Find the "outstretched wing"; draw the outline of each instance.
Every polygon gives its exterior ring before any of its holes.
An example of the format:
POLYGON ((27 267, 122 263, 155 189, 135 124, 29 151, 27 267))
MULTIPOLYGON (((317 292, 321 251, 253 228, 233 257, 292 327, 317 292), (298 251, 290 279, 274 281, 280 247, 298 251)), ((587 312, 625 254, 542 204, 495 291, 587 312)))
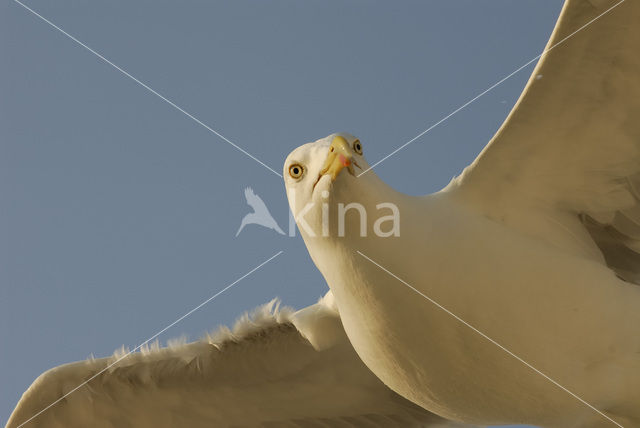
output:
POLYGON ((626 281, 640 284, 640 0, 567 0, 546 49, 516 105, 493 139, 478 157, 447 189, 487 216, 570 251, 604 262, 626 281))
POLYGON ((116 357, 67 364, 48 371, 39 377, 24 394, 6 426, 14 428, 29 420, 25 427, 69 428, 78 427, 116 428, 133 427, 317 427, 343 427, 358 426, 379 427, 458 426, 428 412, 395 394, 373 375, 359 359, 347 339, 329 294, 317 304, 296 313, 278 309, 273 302, 260 308, 251 316, 245 315, 232 331, 223 328, 215 337, 181 346, 130 354, 83 386, 31 420, 32 416, 111 364, 116 357))

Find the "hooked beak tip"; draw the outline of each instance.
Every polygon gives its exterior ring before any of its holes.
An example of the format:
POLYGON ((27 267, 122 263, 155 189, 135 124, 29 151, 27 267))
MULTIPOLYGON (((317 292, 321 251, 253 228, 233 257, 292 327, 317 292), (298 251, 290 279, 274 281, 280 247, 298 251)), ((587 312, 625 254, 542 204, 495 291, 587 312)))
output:
POLYGON ((325 162, 318 178, 313 186, 314 189, 322 176, 326 174, 331 176, 331 182, 336 179, 342 169, 347 169, 351 175, 355 176, 354 165, 362 170, 353 157, 349 146, 346 140, 340 136, 336 136, 330 146, 325 162))

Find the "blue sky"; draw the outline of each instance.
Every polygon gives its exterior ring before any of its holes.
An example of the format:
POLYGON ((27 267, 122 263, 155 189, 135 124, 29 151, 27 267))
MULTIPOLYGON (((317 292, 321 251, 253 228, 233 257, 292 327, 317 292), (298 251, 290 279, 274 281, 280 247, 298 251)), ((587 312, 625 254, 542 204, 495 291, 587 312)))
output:
MULTIPOLYGON (((281 249, 285 253, 162 335, 160 341, 183 335, 192 340, 276 296, 298 309, 312 303, 328 289, 299 239, 250 225, 234 236, 247 207, 242 190, 249 185, 264 199, 277 221, 286 228, 288 211, 282 179, 64 36, 11 0, 0 4, 0 208, 0 423, 4 423, 23 390, 45 369, 70 361, 108 355, 123 344, 132 348, 281 249)), ((555 23, 562 1, 459 0, 411 2, 275 2, 133 1, 89 2, 32 0, 24 3, 279 172, 291 149, 340 130, 360 137, 369 163, 373 163, 541 52, 555 23)), ((531 65, 376 168, 377 173, 395 188, 413 195, 437 191, 475 157, 508 114, 531 71, 531 65)))

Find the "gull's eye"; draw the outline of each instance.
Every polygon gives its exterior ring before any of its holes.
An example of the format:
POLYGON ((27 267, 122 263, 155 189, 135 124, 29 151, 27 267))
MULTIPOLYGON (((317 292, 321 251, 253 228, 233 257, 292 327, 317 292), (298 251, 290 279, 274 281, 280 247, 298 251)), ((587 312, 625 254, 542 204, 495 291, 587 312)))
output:
POLYGON ((297 179, 298 179, 303 175, 304 169, 301 164, 292 164, 289 168, 289 173, 292 178, 297 179))
POLYGON ((354 150, 357 154, 362 155, 363 151, 362 150, 362 146, 359 140, 357 138, 353 143, 353 148, 354 150))

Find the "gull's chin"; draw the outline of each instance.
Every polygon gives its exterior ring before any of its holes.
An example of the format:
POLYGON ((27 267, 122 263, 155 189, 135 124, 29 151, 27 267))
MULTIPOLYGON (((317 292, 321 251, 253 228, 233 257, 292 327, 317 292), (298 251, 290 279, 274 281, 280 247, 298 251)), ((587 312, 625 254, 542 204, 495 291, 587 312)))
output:
POLYGON ((312 198, 321 198, 323 192, 330 192, 333 185, 333 181, 329 175, 322 175, 315 184, 312 190, 312 198))

